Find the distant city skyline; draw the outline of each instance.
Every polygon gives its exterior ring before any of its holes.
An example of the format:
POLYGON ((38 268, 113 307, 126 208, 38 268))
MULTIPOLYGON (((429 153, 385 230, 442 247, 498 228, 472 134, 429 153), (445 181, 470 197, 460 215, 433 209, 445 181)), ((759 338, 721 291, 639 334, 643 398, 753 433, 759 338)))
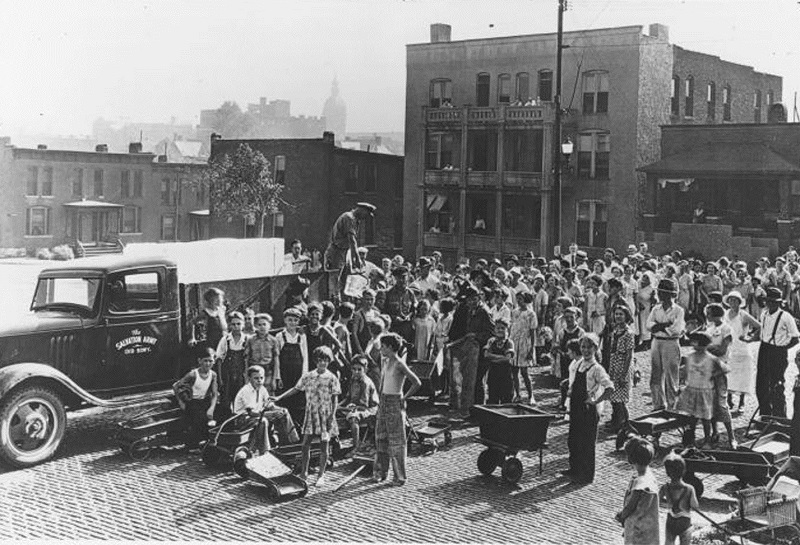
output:
MULTIPOLYGON (((453 25, 453 40, 555 32, 557 0, 506 0, 499 2, 468 0, 273 0, 269 2, 234 0, 223 3, 206 0, 174 0, 154 3, 126 1, 112 3, 88 0, 66 4, 54 11, 52 2, 36 1, 9 4, 0 23, 3 81, 0 85, 0 135, 38 134, 88 135, 99 116, 111 121, 199 123, 200 110, 219 107, 226 100, 234 100, 244 109, 260 97, 291 100, 293 115, 320 116, 335 76, 347 109, 347 132, 386 132, 403 130, 405 106, 405 44, 429 41, 429 24, 439 22, 453 25)), ((793 0, 572 0, 564 21, 565 31, 620 26, 660 23, 669 26, 671 43, 784 77, 783 99, 791 119, 794 95, 800 88, 800 6, 793 0)), ((580 44, 574 44, 564 55, 584 55, 580 44)))

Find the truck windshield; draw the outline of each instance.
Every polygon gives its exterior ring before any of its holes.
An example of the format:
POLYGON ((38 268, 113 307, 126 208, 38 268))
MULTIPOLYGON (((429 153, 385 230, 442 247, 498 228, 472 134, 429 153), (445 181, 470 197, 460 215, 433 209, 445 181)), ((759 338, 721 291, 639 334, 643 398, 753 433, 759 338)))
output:
POLYGON ((43 278, 39 279, 31 308, 33 310, 58 309, 73 309, 91 312, 94 308, 102 278, 96 277, 65 277, 63 278, 43 278))

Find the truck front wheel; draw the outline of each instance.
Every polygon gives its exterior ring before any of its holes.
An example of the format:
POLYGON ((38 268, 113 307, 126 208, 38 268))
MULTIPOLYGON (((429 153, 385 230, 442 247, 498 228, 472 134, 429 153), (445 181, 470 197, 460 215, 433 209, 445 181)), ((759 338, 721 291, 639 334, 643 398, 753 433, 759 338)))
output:
POLYGON ((45 461, 55 453, 60 444, 64 434, 66 425, 65 409, 59 396, 49 388, 38 386, 23 386, 10 393, 0 404, 0 461, 17 468, 29 467, 45 461))

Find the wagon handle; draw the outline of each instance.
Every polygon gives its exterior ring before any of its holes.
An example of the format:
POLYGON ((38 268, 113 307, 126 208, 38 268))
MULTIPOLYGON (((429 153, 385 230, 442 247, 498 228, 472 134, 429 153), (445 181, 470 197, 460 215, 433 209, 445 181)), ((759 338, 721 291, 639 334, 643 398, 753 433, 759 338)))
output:
POLYGON ((735 535, 722 526, 718 524, 699 510, 693 508, 692 510, 698 514, 703 518, 709 522, 716 528, 721 531, 728 536, 735 535))
POLYGON ((214 443, 217 444, 218 442, 219 437, 223 430, 226 424, 236 419, 241 414, 234 414, 234 415, 230 417, 226 420, 220 425, 215 437, 214 443))

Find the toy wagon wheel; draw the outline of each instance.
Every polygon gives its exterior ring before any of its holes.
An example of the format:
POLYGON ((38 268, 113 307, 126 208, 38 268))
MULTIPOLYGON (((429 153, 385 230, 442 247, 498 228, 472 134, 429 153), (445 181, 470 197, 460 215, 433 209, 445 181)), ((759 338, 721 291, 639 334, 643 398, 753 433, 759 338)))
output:
POLYGON ((207 444, 203 449, 201 456, 201 458, 204 464, 209 467, 213 467, 217 465, 221 458, 221 453, 216 447, 207 444))
MULTIPOLYGON (((266 492, 267 499, 273 502, 279 501, 280 497, 280 493, 278 489, 275 485, 268 485, 266 492)), ((307 493, 307 488, 306 491, 307 493)))
POLYGON ((245 480, 250 476, 246 466, 246 461, 253 456, 248 447, 238 447, 233 454, 232 461, 233 471, 245 480))
POLYGON ((477 462, 479 471, 484 475, 491 475, 497 466, 498 464, 496 457, 492 449, 488 448, 479 454, 477 462))
POLYGON ((655 451, 658 451, 660 447, 660 439, 661 433, 657 433, 652 435, 652 445, 655 451))
POLYGON ((704 491, 704 485, 702 481, 693 473, 687 473, 684 477, 684 481, 689 484, 695 488, 696 496, 699 500, 702 496, 704 491))
POLYGON ((518 482, 522 476, 523 470, 522 462, 517 457, 508 457, 503 463, 501 473, 502 478, 507 482, 511 484, 514 484, 518 482))
POLYGON ((138 461, 142 461, 146 459, 150 454, 152 449, 147 445, 146 439, 142 439, 135 441, 127 447, 126 452, 131 459, 138 461))
POLYGON ((444 444, 445 446, 449 446, 452 442, 452 432, 448 430, 444 432, 444 444))

